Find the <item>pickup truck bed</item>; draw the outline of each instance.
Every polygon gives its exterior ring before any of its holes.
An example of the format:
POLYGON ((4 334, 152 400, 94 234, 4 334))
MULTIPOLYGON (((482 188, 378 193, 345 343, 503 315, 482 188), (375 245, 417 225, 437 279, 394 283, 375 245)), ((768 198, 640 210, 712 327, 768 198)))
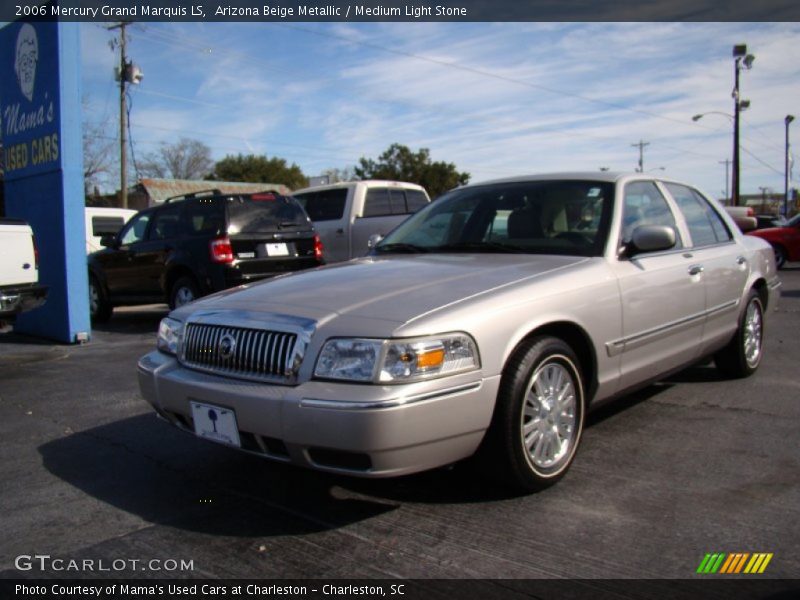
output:
POLYGON ((17 314, 40 306, 45 302, 48 288, 38 283, 38 266, 33 233, 29 225, 22 220, 6 218, 0 218, 0 321, 11 319, 17 314))

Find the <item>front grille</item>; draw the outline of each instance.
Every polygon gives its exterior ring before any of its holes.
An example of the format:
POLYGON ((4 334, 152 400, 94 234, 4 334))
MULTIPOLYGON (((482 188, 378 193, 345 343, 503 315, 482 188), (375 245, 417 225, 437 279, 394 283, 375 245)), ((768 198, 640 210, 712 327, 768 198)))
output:
POLYGON ((189 323, 186 328, 181 353, 181 362, 190 368, 236 378, 283 383, 288 383, 292 375, 292 364, 297 335, 293 333, 207 324, 189 323))

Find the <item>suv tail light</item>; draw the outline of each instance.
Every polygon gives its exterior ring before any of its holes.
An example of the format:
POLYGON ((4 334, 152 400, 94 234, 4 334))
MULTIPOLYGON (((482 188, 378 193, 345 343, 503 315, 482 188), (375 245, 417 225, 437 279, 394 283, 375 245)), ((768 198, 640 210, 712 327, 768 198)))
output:
POLYGON ((35 269, 39 270, 39 253, 37 245, 36 246, 35 236, 32 235, 32 241, 34 253, 35 267, 35 269))
POLYGON ((320 237, 317 233, 314 236, 314 255, 316 260, 321 261, 323 260, 323 245, 320 237))
POLYGON ((233 263, 234 257, 232 247, 230 240, 227 236, 225 236, 215 239, 210 242, 210 252, 212 261, 221 264, 233 263))

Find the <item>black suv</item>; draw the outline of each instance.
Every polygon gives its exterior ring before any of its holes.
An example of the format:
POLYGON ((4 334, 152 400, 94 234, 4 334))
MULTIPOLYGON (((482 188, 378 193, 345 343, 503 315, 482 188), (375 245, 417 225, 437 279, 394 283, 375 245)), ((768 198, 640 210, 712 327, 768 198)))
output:
POLYGON ((109 319, 114 306, 167 302, 172 309, 206 294, 282 273, 318 266, 323 263, 321 242, 304 210, 293 197, 270 193, 224 195, 216 189, 167 199, 163 204, 137 213, 116 236, 104 236, 100 242, 105 248, 88 256, 91 318, 97 322, 109 319))

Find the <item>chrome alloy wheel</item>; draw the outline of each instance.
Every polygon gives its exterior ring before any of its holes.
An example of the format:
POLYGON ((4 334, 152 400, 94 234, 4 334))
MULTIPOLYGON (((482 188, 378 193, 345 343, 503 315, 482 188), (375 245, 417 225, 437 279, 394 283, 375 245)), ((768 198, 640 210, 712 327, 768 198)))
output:
POLYGON ((761 304, 756 298, 753 298, 747 307, 744 324, 744 332, 743 341, 745 358, 749 367, 753 368, 760 362, 763 332, 763 320, 761 304))
POLYGON ((564 357, 552 358, 538 367, 532 376, 525 397, 521 420, 522 436, 527 458, 536 469, 556 470, 570 458, 576 439, 576 417, 577 401, 575 375, 561 361, 564 357))

